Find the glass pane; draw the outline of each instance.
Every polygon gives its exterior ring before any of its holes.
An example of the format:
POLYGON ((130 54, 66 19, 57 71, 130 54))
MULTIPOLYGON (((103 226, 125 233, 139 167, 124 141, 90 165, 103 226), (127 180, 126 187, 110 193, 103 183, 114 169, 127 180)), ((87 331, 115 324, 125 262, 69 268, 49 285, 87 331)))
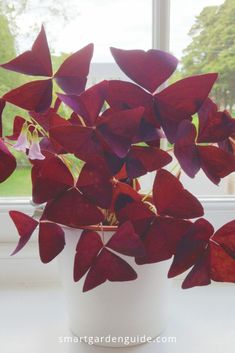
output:
MULTIPOLYGON (((171 0, 171 15, 170 50, 180 61, 179 69, 172 79, 172 82, 189 75, 198 74, 209 72, 219 72, 219 78, 214 89, 211 91, 211 96, 221 110, 227 109, 235 117, 235 62, 234 58, 235 48, 235 29, 234 25, 235 15, 235 0, 171 0)), ((234 173, 222 180, 219 187, 213 184, 207 178, 203 172, 199 172, 196 177, 196 181, 183 175, 183 180, 185 180, 185 186, 197 195, 235 195, 235 175, 234 173)))
MULTIPOLYGON (((110 46, 126 49, 147 49, 151 48, 152 14, 152 0, 146 0, 112 0, 66 0, 0 0, 0 22, 1 26, 0 37, 0 63, 6 62, 24 51, 30 48, 43 23, 45 27, 52 56, 53 65, 55 69, 59 66, 66 56, 91 42, 96 45, 88 82, 88 86, 104 79, 125 78, 123 74, 115 65, 109 50, 110 46)), ((18 169, 8 180, 0 184, 0 196, 23 196, 31 194, 30 166, 23 154, 17 152, 18 169)), ((0 69, 0 96, 11 89, 29 81, 28 77, 0 69)), ((4 133, 7 135, 12 133, 12 121, 15 115, 26 114, 9 104, 4 111, 4 133)))

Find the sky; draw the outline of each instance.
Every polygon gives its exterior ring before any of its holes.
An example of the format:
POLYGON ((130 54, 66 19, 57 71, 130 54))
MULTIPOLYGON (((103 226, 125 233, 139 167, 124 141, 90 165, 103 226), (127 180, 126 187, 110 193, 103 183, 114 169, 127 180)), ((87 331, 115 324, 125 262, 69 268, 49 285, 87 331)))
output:
MULTIPOLYGON (((19 18, 18 24, 22 30, 22 34, 20 46, 20 51, 27 49, 33 38, 29 35, 26 41, 24 34, 30 34, 30 27, 36 22, 39 26, 41 22, 44 22, 48 35, 49 44, 58 55, 61 52, 73 52, 91 42, 95 42, 95 52, 93 61, 98 62, 111 62, 112 58, 109 52, 109 47, 113 46, 126 49, 142 49, 146 50, 151 48, 151 18, 152 0, 67 0, 66 3, 62 0, 28 0, 29 4, 28 8, 24 15, 19 18), (54 14, 55 10, 59 13, 64 13, 66 17, 70 19, 68 23, 62 21, 60 16, 54 14), (50 13, 48 10, 49 5, 54 10, 50 13)), ((190 37, 187 35, 197 16, 205 6, 218 5, 222 4, 224 0, 171 0, 171 32, 170 51, 180 59, 183 49, 190 43, 190 37)))

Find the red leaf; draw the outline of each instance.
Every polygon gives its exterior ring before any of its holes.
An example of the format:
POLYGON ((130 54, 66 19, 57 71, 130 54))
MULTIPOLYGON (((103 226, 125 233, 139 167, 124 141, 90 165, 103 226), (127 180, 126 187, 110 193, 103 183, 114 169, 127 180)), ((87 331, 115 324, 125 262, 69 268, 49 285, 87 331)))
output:
POLYGON ((55 112, 54 108, 49 108, 46 112, 42 113, 40 113, 30 112, 29 115, 39 124, 47 131, 51 128, 56 126, 65 125, 69 125, 70 127, 70 123, 55 112))
POLYGON ((177 246, 175 255, 171 266, 168 273, 168 277, 171 278, 176 276, 184 272, 197 263, 198 259, 201 257, 205 250, 208 245, 209 239, 213 234, 214 230, 212 226, 209 222, 204 219, 199 219, 192 225, 180 240, 177 246))
POLYGON ((127 222, 123 223, 114 234, 112 237, 105 246, 108 247, 113 250, 125 255, 130 256, 142 256, 145 254, 145 250, 142 242, 139 237, 135 232, 134 228, 131 222, 127 221, 127 222))
POLYGON ((191 116, 198 111, 207 97, 214 83, 217 78, 217 74, 212 73, 202 75, 192 76, 178 81, 169 86, 159 93, 155 95, 157 109, 162 126, 169 141, 174 144, 179 123, 185 119, 191 120, 191 116))
POLYGON ((5 107, 6 103, 3 99, 0 98, 0 136, 1 138, 3 133, 2 118, 2 114, 5 107))
POLYGON ((176 141, 174 147, 174 153, 180 164, 182 168, 189 177, 194 178, 200 168, 200 160, 197 148, 195 141, 197 133, 195 126, 191 122, 187 120, 183 120, 180 124, 177 133, 176 141))
POLYGON ((74 186, 74 180, 72 175, 67 167, 60 158, 56 157, 52 157, 52 158, 44 160, 39 169, 35 165, 32 170, 32 181, 33 187, 32 191, 33 201, 38 204, 43 203, 55 197, 70 188, 74 186))
POLYGON ((107 116, 103 117, 97 125, 97 129, 99 133, 107 143, 116 155, 121 158, 125 157, 131 145, 133 137, 138 135, 140 127, 141 121, 143 115, 144 109, 143 107, 138 107, 140 108, 131 109, 111 114, 107 116))
POLYGON ((113 187, 111 179, 112 177, 105 164, 101 158, 95 158, 95 164, 86 163, 83 167, 81 171, 76 185, 82 192, 84 196, 92 202, 99 206, 103 208, 107 208, 111 205, 112 197, 113 187))
POLYGON ((54 223, 45 222, 41 222, 39 226, 39 249, 41 261, 44 263, 47 263, 54 259, 63 249, 65 245, 64 232, 60 226, 54 223))
MULTIPOLYGON (((66 151, 62 149, 62 147, 56 142, 51 138, 43 137, 41 140, 39 146, 40 144, 41 152, 43 152, 44 157, 45 155, 46 157, 48 153, 55 155, 59 154, 63 154, 67 152, 66 151)), ((32 160, 31 161, 32 163, 32 160)))
POLYGON ((45 208, 43 215, 43 219, 49 220, 61 224, 66 225, 73 228, 79 228, 86 225, 96 225, 104 220, 104 216, 100 210, 86 199, 77 189, 73 188, 60 195, 52 201, 48 202, 45 208))
POLYGON ((84 91, 86 84, 87 80, 87 76, 89 72, 90 63, 93 53, 93 44, 90 44, 78 51, 73 54, 66 59, 55 74, 54 77, 58 85, 68 94, 73 94, 77 95, 84 91))
POLYGON ((175 217, 180 218, 193 218, 202 216, 204 213, 203 208, 200 202, 192 194, 185 190, 179 180, 169 172, 162 169, 157 172, 154 183, 153 190, 153 194, 154 202, 156 206, 159 215, 166 215, 175 217))
POLYGON ((54 103, 54 108, 53 108, 55 112, 59 112, 58 111, 61 105, 61 100, 58 98, 57 97, 54 103))
POLYGON ((126 165, 126 169, 128 177, 132 179, 146 174, 148 172, 154 171, 159 169, 163 167, 172 161, 172 157, 166 152, 158 148, 137 146, 132 146, 127 156, 126 165))
POLYGON ((159 50, 152 49, 146 52, 142 50, 124 50, 115 48, 111 48, 111 52, 115 60, 124 73, 134 81, 148 90, 148 91, 153 92, 164 82, 168 79, 175 70, 177 66, 178 62, 176 58, 170 54, 159 50))
POLYGON ((109 80, 108 85, 107 95, 106 99, 111 108, 117 111, 122 110, 130 109, 140 107, 138 106, 143 106, 145 109, 143 116, 148 121, 153 123, 156 127, 160 127, 158 120, 157 122, 156 113, 154 107, 154 100, 151 94, 147 92, 140 87, 132 83, 118 80, 109 80))
POLYGON ((217 111, 217 107, 215 103, 208 98, 204 103, 198 113, 199 121, 199 130, 198 137, 197 141, 202 143, 203 142, 210 142, 212 143, 221 142, 230 136, 235 132, 235 121, 227 111, 217 111))
POLYGON ((103 243, 99 234, 93 231, 88 230, 84 230, 81 235, 76 248, 76 252, 74 264, 74 281, 78 281, 81 279, 91 266, 94 260, 97 256, 100 251, 103 247, 103 243))
POLYGON ((185 288, 190 288, 194 286, 206 285, 209 284, 211 279, 215 281, 222 282, 235 282, 235 262, 234 251, 235 229, 235 221, 231 221, 219 229, 214 235, 211 239, 207 248, 198 260, 193 268, 184 281, 182 287, 185 288))
POLYGON ((139 130, 137 134, 137 135, 134 136, 132 140, 133 143, 145 142, 148 144, 153 142, 156 146, 156 139, 158 142, 158 147, 160 144, 160 139, 164 137, 165 137, 163 131, 157 128, 158 124, 150 122, 145 118, 145 114, 143 114, 143 116, 141 120, 139 130))
POLYGON ((89 161, 90 158, 94 159, 94 155, 99 155, 102 153, 102 149, 96 137, 95 132, 92 128, 76 125, 67 126, 63 126, 55 127, 50 130, 50 137, 60 144, 66 151, 70 153, 74 153, 77 157, 85 161, 89 161))
POLYGON ((134 280, 137 278, 137 274, 129 264, 115 254, 104 248, 100 253, 93 263, 87 275, 84 283, 83 292, 89 291, 94 288, 107 281, 116 282, 120 282, 134 280))
POLYGON ((221 246, 216 244, 212 241, 210 244, 210 250, 211 258, 210 256, 211 266, 211 277, 214 281, 223 282, 234 282, 235 284, 235 261, 221 246))
POLYGON ((230 153, 231 154, 235 155, 235 143, 233 143, 231 139, 227 138, 229 139, 227 139, 223 141, 218 143, 218 147, 225 151, 226 152, 230 153))
POLYGON ((31 217, 21 212, 17 211, 10 211, 9 214, 15 225, 19 234, 20 238, 18 244, 16 248, 13 252, 12 255, 13 255, 20 251, 26 244, 29 240, 32 234, 36 228, 38 224, 38 222, 31 217))
POLYGON ((103 106, 105 100, 107 87, 107 81, 102 81, 83 92, 80 96, 74 95, 70 95, 58 94, 58 97, 77 114, 81 116, 85 122, 86 126, 93 126, 103 106))
POLYGON ((12 90, 4 95, 3 98, 7 101, 19 107, 29 111, 34 111, 40 113, 46 111, 50 107, 52 99, 52 80, 51 79, 47 80, 42 80, 30 82, 23 85, 12 90))
MULTIPOLYGON (((133 198, 124 194, 120 194, 115 203, 115 210, 116 216, 119 222, 122 223, 127 221, 131 221, 134 227, 135 231, 138 235, 142 236, 148 228, 150 224, 155 217, 155 212, 150 210, 149 205, 141 201, 137 200, 137 198, 133 199, 133 198)), ((136 195, 140 196, 139 194, 136 195)))
POLYGON ((222 227, 214 234, 213 239, 216 242, 221 245, 221 246, 229 255, 235 259, 235 220, 232 221, 226 224, 222 227))
POLYGON ((13 173, 17 166, 15 157, 12 155, 1 139, 0 140, 0 183, 3 182, 13 173))
POLYGON ((54 128, 52 127, 63 126, 71 126, 71 123, 69 122, 58 114, 54 112, 50 112, 52 113, 48 116, 49 122, 49 129, 54 128))
POLYGON ((126 197, 132 201, 130 202, 137 201, 141 201, 142 198, 140 194, 136 191, 129 185, 125 183, 121 182, 119 182, 114 185, 113 194, 112 204, 110 208, 112 210, 116 209, 117 210, 118 210, 123 207, 124 207, 125 203, 125 197, 126 197), (124 198, 124 204, 123 204, 121 199, 120 198, 120 203, 119 200, 120 196, 122 199, 122 195, 124 198), (119 205, 116 204, 118 203, 119 205))
POLYGON ((67 120, 70 124, 75 125, 83 126, 82 122, 80 118, 76 113, 72 112, 72 114, 71 114, 69 119, 67 120))
POLYGON ((134 188, 133 189, 132 183, 128 183, 128 181, 125 181, 123 182, 120 181, 114 184, 113 205, 114 205, 118 196, 122 196, 122 195, 130 197, 132 201, 142 201, 143 195, 139 194, 138 191, 138 182, 137 184, 137 189, 134 188))
POLYGON ((124 166, 125 160, 126 159, 120 158, 111 151, 110 152, 110 148, 106 145, 104 148, 103 154, 103 158, 105 161, 109 169, 111 174, 118 180, 126 179, 127 177, 126 170, 122 170, 125 169, 125 164, 124 166))
POLYGON ((182 288, 185 289, 191 288, 197 286, 202 286, 207 285, 211 283, 210 268, 210 260, 209 253, 208 249, 204 251, 204 252, 200 257, 192 269, 188 274, 184 280, 182 284, 182 288))
POLYGON ((128 220, 132 221, 132 222, 150 218, 152 218, 156 215, 149 209, 148 205, 141 201, 137 201, 132 199, 130 196, 128 197, 125 195, 120 195, 116 202, 115 206, 115 210, 117 217, 120 222, 124 222, 128 220))
POLYGON ((96 127, 87 127, 76 125, 56 127, 50 130, 50 136, 56 140, 67 152, 75 154, 78 158, 87 161, 94 159, 94 155, 102 155, 105 149, 110 149, 120 158, 124 157, 127 153, 132 143, 132 138, 138 134, 141 124, 141 120, 143 112, 143 107, 119 112, 100 117, 96 127))
POLYGON ((19 116, 15 116, 13 126, 13 134, 6 137, 11 140, 17 140, 21 132, 23 125, 24 124, 26 120, 23 118, 19 116))
POLYGON ((52 77, 52 67, 50 54, 49 50, 45 31, 43 25, 41 30, 34 43, 31 50, 25 52, 14 59, 0 66, 6 69, 24 74, 36 76, 45 76, 52 77))
POLYGON ((221 149, 214 146, 197 146, 201 163, 201 167, 207 176, 213 183, 218 184, 222 178, 226 176, 235 171, 235 156, 232 155, 226 152, 221 149))
POLYGON ((136 257, 136 263, 140 265, 142 264, 153 263, 169 259, 174 255, 179 241, 192 225, 192 223, 188 221, 177 219, 165 217, 157 217, 149 228, 147 232, 144 236, 143 240, 145 247, 146 255, 141 257, 136 257))

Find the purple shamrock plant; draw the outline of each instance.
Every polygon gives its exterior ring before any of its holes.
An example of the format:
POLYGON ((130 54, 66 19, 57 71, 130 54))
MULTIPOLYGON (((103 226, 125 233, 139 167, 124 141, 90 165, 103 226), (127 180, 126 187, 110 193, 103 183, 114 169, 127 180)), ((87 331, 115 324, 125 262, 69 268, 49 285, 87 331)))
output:
POLYGON ((19 233, 19 242, 13 254, 21 250, 27 243, 36 229, 38 229, 39 252, 42 263, 49 263, 65 248, 64 226, 83 230, 74 253, 74 280, 78 281, 85 277, 83 290, 88 291, 107 281, 128 281, 137 279, 137 273, 119 254, 133 257, 139 266, 174 258, 168 274, 171 278, 191 269, 183 283, 183 288, 206 285, 212 281, 235 282, 235 221, 228 223, 214 233, 213 226, 203 217, 204 211, 200 201, 182 186, 178 176, 165 169, 174 159, 188 176, 192 178, 202 169, 211 182, 218 184, 222 178, 235 171, 234 141, 235 131, 235 121, 227 111, 218 111, 217 106, 208 96, 217 77, 215 73, 187 77, 163 89, 159 89, 175 70, 178 62, 173 55, 157 50, 126 50, 111 48, 111 52, 117 64, 132 81, 103 81, 86 89, 87 78, 93 51, 93 44, 86 46, 67 58, 54 75, 45 31, 43 26, 31 49, 13 59, 0 67, 23 74, 43 77, 7 92, 0 100, 1 125, 0 154, 0 182, 6 180, 16 169, 16 161, 9 149, 14 148, 25 153, 31 163, 32 199, 35 204, 44 205, 40 219, 35 219, 17 211, 11 211, 10 215, 19 233), (27 120, 20 116, 15 116, 12 136, 2 136, 2 115, 7 104, 13 104, 28 112, 27 120), (142 195, 138 178, 149 172, 157 172, 151 193, 142 195), (106 244, 97 229, 108 227, 114 232, 106 244), (52 104, 54 80, 63 91, 52 104), (66 118, 59 113, 61 103, 65 104, 70 112, 66 118), (164 138, 173 146, 167 152, 161 148, 164 138), (195 113, 198 117, 198 125, 193 118, 195 113))

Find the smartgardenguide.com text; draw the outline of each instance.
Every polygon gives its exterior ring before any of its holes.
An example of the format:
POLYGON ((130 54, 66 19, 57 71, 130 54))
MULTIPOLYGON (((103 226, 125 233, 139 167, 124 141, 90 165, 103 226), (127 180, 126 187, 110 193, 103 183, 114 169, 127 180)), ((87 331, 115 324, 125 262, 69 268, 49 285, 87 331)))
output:
POLYGON ((84 343, 84 342, 90 345, 96 344, 109 343, 118 343, 126 345, 132 344, 151 343, 176 343, 176 337, 174 336, 159 336, 153 339, 153 338, 146 335, 140 336, 129 337, 127 336, 113 336, 110 335, 101 337, 97 336, 93 336, 95 337, 89 336, 78 337, 74 336, 59 336, 58 338, 58 342, 61 343, 84 343))

